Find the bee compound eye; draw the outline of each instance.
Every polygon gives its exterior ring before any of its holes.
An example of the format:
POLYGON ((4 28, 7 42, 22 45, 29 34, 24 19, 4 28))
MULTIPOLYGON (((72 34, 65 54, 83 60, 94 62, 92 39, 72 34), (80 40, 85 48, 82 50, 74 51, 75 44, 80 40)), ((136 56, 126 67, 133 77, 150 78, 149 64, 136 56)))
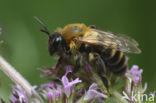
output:
POLYGON ((61 37, 57 37, 55 41, 58 42, 62 41, 62 37, 60 36, 61 37))

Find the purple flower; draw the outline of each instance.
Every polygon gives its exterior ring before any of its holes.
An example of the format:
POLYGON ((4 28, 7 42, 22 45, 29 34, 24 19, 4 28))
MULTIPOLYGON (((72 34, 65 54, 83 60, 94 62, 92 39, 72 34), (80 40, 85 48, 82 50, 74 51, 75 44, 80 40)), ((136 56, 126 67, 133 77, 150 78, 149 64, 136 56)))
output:
POLYGON ((54 93, 52 92, 47 92, 47 99, 49 102, 49 103, 53 102, 51 101, 55 99, 54 93))
POLYGON ((42 84, 38 91, 40 92, 40 91, 44 89, 42 88, 54 88, 55 87, 55 83, 53 82, 47 82, 49 83, 42 84))
POLYGON ((137 65, 133 65, 131 69, 126 71, 125 76, 126 76, 130 79, 134 81, 135 84, 137 84, 141 82, 142 78, 142 74, 143 70, 141 68, 139 71, 139 67, 137 65))
POLYGON ((50 103, 53 101, 55 101, 61 97, 62 97, 62 89, 61 85, 57 84, 53 82, 48 82, 50 83, 42 84, 41 86, 39 90, 39 91, 48 101, 50 103))
POLYGON ((127 78, 125 85, 125 91, 129 97, 133 95, 133 93, 137 94, 138 93, 144 93, 146 91, 147 87, 147 83, 146 82, 144 87, 142 87, 142 82, 141 84, 142 78, 142 74, 143 70, 142 69, 138 69, 140 68, 136 65, 133 65, 131 69, 126 71, 125 75, 127 78))
POLYGON ((48 91, 46 95, 47 97, 47 99, 49 102, 50 103, 53 101, 55 101, 62 96, 62 92, 61 87, 60 89, 50 90, 48 91))
POLYGON ((84 98, 85 101, 93 99, 103 98, 107 98, 107 95, 104 94, 99 92, 99 91, 96 90, 99 89, 97 84, 95 83, 93 83, 89 88, 89 89, 86 94, 84 98))
POLYGON ((65 74, 62 78, 61 80, 64 87, 64 91, 67 97, 69 97, 71 95, 72 91, 72 87, 76 84, 82 82, 82 81, 78 79, 80 78, 77 78, 74 80, 70 82, 69 81, 67 77, 67 74, 70 72, 72 72, 72 70, 71 66, 67 66, 67 69, 65 74))
POLYGON ((12 86, 13 91, 12 92, 11 96, 10 97, 10 101, 13 103, 29 103, 29 98, 25 91, 23 91, 23 89, 18 85, 14 86, 12 86))
POLYGON ((54 67, 48 67, 45 69, 38 68, 38 70, 41 70, 39 71, 46 73, 44 75, 40 75, 40 77, 49 77, 53 75, 55 75, 56 68, 54 67))

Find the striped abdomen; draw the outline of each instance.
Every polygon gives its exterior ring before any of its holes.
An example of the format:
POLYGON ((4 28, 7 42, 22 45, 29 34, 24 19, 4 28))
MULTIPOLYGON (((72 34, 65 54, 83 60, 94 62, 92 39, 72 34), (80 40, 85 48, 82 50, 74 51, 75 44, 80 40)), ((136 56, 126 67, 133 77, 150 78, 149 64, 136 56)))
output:
POLYGON ((106 65, 106 66, 109 70, 110 71, 114 73, 114 74, 118 74, 119 75, 125 73, 126 69, 127 69, 127 65, 128 65, 126 56, 123 54, 123 52, 115 50, 116 49, 111 49, 109 48, 107 49, 103 47, 95 45, 84 45, 83 43, 79 49, 80 52, 88 52, 86 53, 94 52, 98 52, 96 53, 100 54, 101 57, 104 61, 106 65))
POLYGON ((126 56, 123 54, 123 52, 115 50, 116 49, 104 49, 100 51, 100 54, 103 60, 105 61, 106 65, 109 69, 109 70, 115 74, 120 74, 118 75, 125 73, 126 70, 128 65, 126 56))

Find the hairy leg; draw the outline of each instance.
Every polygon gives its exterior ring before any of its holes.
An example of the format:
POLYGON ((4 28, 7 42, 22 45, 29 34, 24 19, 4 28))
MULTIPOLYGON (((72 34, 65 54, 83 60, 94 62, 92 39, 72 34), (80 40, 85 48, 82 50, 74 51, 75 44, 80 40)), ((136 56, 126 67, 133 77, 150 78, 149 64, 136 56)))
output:
POLYGON ((107 71, 105 64, 103 60, 98 53, 91 52, 90 54, 89 52, 89 61, 92 62, 92 61, 96 64, 97 68, 97 72, 101 78, 106 88, 108 89, 108 81, 106 77, 106 69, 107 71))

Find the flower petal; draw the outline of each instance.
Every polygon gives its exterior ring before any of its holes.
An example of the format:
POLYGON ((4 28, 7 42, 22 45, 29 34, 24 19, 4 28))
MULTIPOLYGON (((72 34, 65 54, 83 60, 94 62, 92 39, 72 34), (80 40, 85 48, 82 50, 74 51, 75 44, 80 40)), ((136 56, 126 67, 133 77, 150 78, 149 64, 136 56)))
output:
POLYGON ((135 83, 139 83, 141 80, 142 79, 138 76, 135 76, 133 80, 134 80, 135 83))
POLYGON ((28 103, 30 98, 28 96, 24 90, 18 85, 14 86, 12 86, 12 90, 13 90, 11 95, 10 98, 11 102, 14 102, 12 103, 17 102, 24 103, 22 102, 27 103, 28 103))
POLYGON ((64 85, 64 90, 67 97, 69 97, 71 95, 72 91, 72 87, 76 84, 81 82, 83 81, 79 80, 79 78, 74 79, 76 80, 70 82, 66 85, 64 85))
POLYGON ((72 90, 71 86, 65 86, 64 89, 64 91, 67 97, 69 97, 71 94, 71 88, 72 90))
POLYGON ((142 69, 138 69, 140 68, 136 65, 133 65, 131 69, 126 71, 125 76, 132 79, 135 84, 139 84, 137 83, 141 82, 142 78, 142 74, 143 70, 142 69))
POLYGON ((67 77, 65 76, 67 75, 64 75, 61 80, 63 85, 64 86, 68 85, 69 81, 67 77))
POLYGON ((98 85, 95 83, 94 83, 88 88, 91 89, 98 89, 98 85))
POLYGON ((42 84, 38 91, 40 92, 43 88, 48 88, 46 87, 50 88, 54 88, 55 87, 55 83, 54 82, 50 82, 48 83, 42 84))
POLYGON ((66 70, 65 77, 68 73, 72 72, 72 66, 68 65, 67 67, 66 65, 66 70))
POLYGON ((54 96, 53 92, 48 92, 47 95, 47 99, 49 102, 49 103, 53 102, 51 101, 55 99, 55 94, 54 96))
POLYGON ((64 91, 67 97, 69 97, 71 95, 72 91, 72 87, 76 84, 82 82, 82 81, 78 79, 80 78, 77 78, 74 80, 70 82, 69 81, 67 77, 67 74, 70 72, 72 72, 71 67, 72 66, 68 66, 66 70, 66 74, 63 76, 61 80, 64 87, 64 91))
POLYGON ((107 98, 107 95, 101 93, 95 90, 88 90, 88 91, 85 97, 84 98, 85 101, 88 100, 99 98, 107 98))
POLYGON ((93 83, 89 88, 89 89, 86 94, 84 98, 85 101, 88 100, 102 98, 107 98, 107 95, 104 94, 99 92, 98 90, 97 92, 98 86, 96 83, 93 83))

